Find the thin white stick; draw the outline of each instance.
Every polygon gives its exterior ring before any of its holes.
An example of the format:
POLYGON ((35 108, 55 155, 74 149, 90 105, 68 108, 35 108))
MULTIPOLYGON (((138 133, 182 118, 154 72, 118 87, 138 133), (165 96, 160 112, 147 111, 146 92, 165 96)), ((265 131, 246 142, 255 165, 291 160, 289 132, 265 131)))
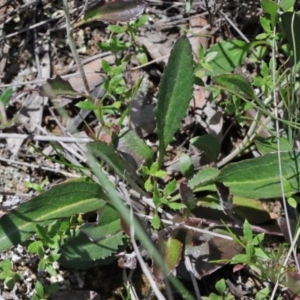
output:
MULTIPOLYGON (((196 227, 190 226, 183 223, 176 223, 172 221, 163 219, 161 219, 162 224, 163 223, 177 227, 179 227, 193 230, 201 233, 206 234, 217 237, 229 240, 233 240, 233 238, 232 237, 211 231, 203 229, 196 227)), ((153 216, 148 216, 140 214, 137 214, 137 215, 151 220, 152 218, 153 220, 153 216)))
POLYGON ((240 36, 245 41, 248 43, 250 42, 248 38, 243 34, 233 22, 226 14, 221 11, 219 12, 226 20, 235 30, 240 36))
POLYGON ((63 171, 58 168, 56 169, 45 167, 42 166, 29 163, 23 162, 7 159, 0 157, 0 161, 2 161, 11 164, 15 164, 24 166, 38 169, 42 169, 43 170, 61 174, 68 177, 77 178, 81 177, 80 175, 67 172, 63 171))
POLYGON ((192 280, 193 286, 196 293, 197 300, 201 300, 201 295, 199 289, 194 273, 193 268, 191 264, 190 258, 189 256, 185 256, 185 265, 187 269, 190 274, 190 276, 192 280))
MULTIPOLYGON (((131 221, 130 230, 131 242, 137 258, 140 264, 142 270, 144 274, 147 278, 151 287, 157 298, 157 299, 161 300, 165 300, 165 298, 160 291, 157 285, 153 279, 151 274, 143 259, 141 255, 138 247, 135 240, 134 233, 135 232, 133 224, 133 210, 131 205, 130 208, 130 215, 131 221)), ((128 198, 128 194, 124 196, 128 198)))
POLYGON ((75 143, 73 142, 82 143, 88 143, 92 141, 92 139, 88 137, 81 137, 83 138, 77 137, 79 138, 71 137, 49 136, 40 135, 22 134, 21 134, 20 134, 0 133, 0 139, 6 139, 10 138, 17 139, 29 139, 35 141, 52 141, 56 142, 75 143))

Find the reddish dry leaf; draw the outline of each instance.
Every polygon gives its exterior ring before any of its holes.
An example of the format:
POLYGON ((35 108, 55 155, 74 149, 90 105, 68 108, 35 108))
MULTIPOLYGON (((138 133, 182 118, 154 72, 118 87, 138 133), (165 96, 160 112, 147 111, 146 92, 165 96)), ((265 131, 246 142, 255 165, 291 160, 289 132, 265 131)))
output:
POLYGON ((238 264, 233 267, 233 272, 236 272, 241 270, 244 269, 245 266, 242 264, 238 264))
MULTIPOLYGON (((287 219, 283 217, 279 217, 277 221, 279 227, 285 239, 289 242, 290 242, 288 227, 287 223, 287 219)), ((289 222, 292 233, 292 235, 295 233, 296 229, 296 222, 294 219, 290 218, 288 222, 289 222)), ((297 243, 297 247, 300 248, 300 240, 298 240, 297 243)))
MULTIPOLYGON (((212 236, 208 234, 206 235, 203 234, 199 235, 199 233, 194 234, 192 230, 181 229, 176 232, 176 238, 180 239, 184 244, 184 255, 189 256, 191 263, 192 267, 192 271, 197 278, 200 279, 203 277, 212 273, 227 263, 213 263, 210 261, 226 260, 230 260, 234 256, 242 251, 243 249, 239 244, 234 241, 212 236), (197 240, 195 237, 198 235, 197 240)), ((188 280, 190 276, 185 265, 185 262, 182 260, 176 270, 177 272, 177 276, 184 278, 188 280)))
POLYGON ((287 298, 289 299, 294 299, 292 300, 300 299, 300 276, 298 272, 296 271, 289 271, 286 275, 286 281, 287 279, 286 285, 288 288, 288 295, 291 296, 287 298))

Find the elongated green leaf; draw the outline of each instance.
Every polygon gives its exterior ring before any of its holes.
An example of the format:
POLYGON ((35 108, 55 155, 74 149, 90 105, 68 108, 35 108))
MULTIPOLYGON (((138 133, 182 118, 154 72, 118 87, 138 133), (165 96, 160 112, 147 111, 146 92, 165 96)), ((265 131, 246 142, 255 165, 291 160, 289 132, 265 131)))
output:
MULTIPOLYGON (((281 197, 280 176, 279 172, 278 157, 278 153, 272 153, 261 157, 245 160, 237 163, 233 163, 222 169, 220 176, 216 179, 230 188, 230 193, 236 196, 254 198, 262 198, 266 199, 270 198, 281 197)), ((290 192, 295 193, 299 191, 300 187, 300 182, 299 178, 300 170, 300 152, 296 151, 288 151, 286 152, 281 152, 281 163, 283 180, 288 182, 290 186, 290 192)))
POLYGON ((224 74, 226 75, 221 75, 214 78, 214 81, 219 85, 225 88, 229 91, 238 96, 253 99, 255 98, 254 90, 253 90, 251 85, 248 80, 247 80, 240 75, 236 74, 224 74))
POLYGON ((117 0, 113 1, 105 2, 104 1, 97 4, 91 8, 86 12, 82 21, 74 25, 77 27, 83 24, 95 21, 114 22, 126 22, 132 19, 137 17, 142 14, 147 4, 142 0, 117 0))
POLYGON ((116 152, 114 148, 110 145, 106 143, 96 141, 98 142, 92 142, 87 145, 87 149, 93 154, 101 158, 105 162, 107 163, 110 168, 112 168, 117 175, 124 179, 133 187, 137 190, 143 193, 143 191, 139 188, 134 179, 138 180, 138 177, 134 169, 129 166, 116 152))
POLYGON ((193 65, 191 45, 186 37, 178 39, 170 55, 169 61, 164 71, 161 81, 158 96, 158 102, 155 111, 157 126, 156 130, 159 140, 159 152, 160 166, 166 149, 166 148, 173 138, 174 134, 178 129, 180 127, 182 118, 185 116, 192 94, 194 77, 193 74, 193 65))
POLYGON ((294 58, 294 63, 296 64, 299 62, 300 58, 300 37, 299 39, 300 31, 300 13, 290 12, 286 12, 281 16, 282 20, 282 24, 285 34, 292 49, 294 53, 293 52, 294 58))
POLYGON ((106 196, 98 184, 76 181, 72 181, 54 187, 29 201, 21 204, 14 210, 3 216, 0 220, 0 251, 4 251, 13 245, 23 241, 35 232, 36 224, 45 225, 51 223, 55 219, 63 218, 77 214, 97 210, 106 204, 106 196))
POLYGON ((206 167, 208 168, 204 168, 194 175, 192 179, 188 181, 188 186, 193 189, 198 186, 199 186, 210 183, 211 182, 217 178, 220 173, 220 172, 218 169, 210 167, 206 167))
POLYGON ((233 70, 238 66, 239 66, 246 56, 250 48, 250 44, 243 41, 237 40, 233 40, 231 41, 223 41, 219 42, 211 47, 209 49, 206 53, 206 57, 210 56, 213 52, 215 55, 214 59, 208 63, 210 64, 211 70, 207 71, 207 75, 212 76, 220 75, 229 72, 233 70))
POLYGON ((12 94, 12 90, 13 92, 12 88, 8 87, 10 88, 6 88, 0 95, 0 104, 1 102, 3 106, 5 106, 9 103, 9 99, 10 101, 12 94))

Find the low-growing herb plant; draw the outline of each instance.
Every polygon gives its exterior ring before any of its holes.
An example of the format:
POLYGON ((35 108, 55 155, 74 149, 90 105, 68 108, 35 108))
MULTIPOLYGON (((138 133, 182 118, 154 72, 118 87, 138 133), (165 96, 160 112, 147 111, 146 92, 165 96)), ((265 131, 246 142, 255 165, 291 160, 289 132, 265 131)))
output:
MULTIPOLYGON (((133 131, 121 132, 133 150, 135 147, 145 164, 136 173, 116 147, 122 122, 115 126, 106 120, 105 114, 120 114, 123 122, 128 110, 120 111, 126 99, 133 98, 140 82, 129 89, 125 83, 123 72, 129 57, 120 58, 117 54, 133 45, 138 56, 144 54, 141 47, 137 45, 135 38, 138 28, 147 21, 147 17, 141 17, 135 21, 122 26, 116 25, 107 28, 114 34, 110 41, 98 46, 115 54, 115 65, 110 65, 106 60, 102 61, 104 95, 99 99, 95 99, 87 92, 76 91, 69 82, 58 76, 54 79, 49 79, 39 90, 40 95, 52 98, 65 95, 75 97, 80 96, 85 99, 77 104, 79 108, 93 111, 100 124, 99 131, 91 135, 93 141, 86 146, 90 176, 56 185, 46 192, 42 192, 42 186, 30 186, 42 193, 29 202, 23 203, 0 219, 0 250, 4 251, 16 244, 25 243, 35 232, 39 238, 28 245, 29 253, 36 253, 40 260, 39 270, 46 270, 51 274, 56 274, 52 263, 57 261, 68 267, 87 268, 110 262, 115 259, 114 254, 125 250, 136 234, 154 259, 152 273, 158 283, 168 276, 172 280, 176 267, 181 263, 185 263, 182 258, 193 258, 191 269, 194 276, 200 279, 219 266, 209 267, 216 262, 228 262, 250 266, 256 272, 261 272, 258 263, 273 260, 272 255, 263 249, 264 232, 254 236, 251 225, 245 219, 257 222, 257 213, 266 217, 260 199, 272 199, 284 196, 291 196, 299 191, 299 171, 300 153, 291 147, 295 132, 287 130, 287 134, 281 138, 290 146, 285 152, 271 153, 277 149, 277 140, 259 139, 260 126, 268 126, 260 119, 264 114, 268 120, 280 121, 277 115, 271 110, 272 90, 281 90, 283 108, 285 104, 283 98, 288 94, 295 95, 295 90, 285 78, 295 74, 289 69, 283 71, 275 68, 276 62, 274 57, 264 62, 265 50, 285 35, 288 41, 285 54, 294 58, 294 67, 299 63, 299 43, 292 38, 298 29, 294 26, 299 20, 299 13, 291 13, 292 6, 276 6, 276 13, 268 1, 262 0, 265 16, 260 19, 264 32, 253 42, 240 40, 220 41, 205 51, 199 46, 199 60, 194 62, 191 46, 186 36, 180 37, 174 45, 160 82, 155 111, 158 146, 157 156, 133 131), (233 115, 241 126, 245 124, 244 112, 255 107, 256 112, 243 142, 225 158, 219 159, 220 149, 215 138, 208 134, 193 141, 198 148, 211 159, 211 164, 196 171, 188 161, 188 168, 184 167, 184 156, 181 162, 181 172, 189 179, 183 184, 177 185, 175 178, 166 183, 161 180, 167 174, 164 169, 165 155, 168 146, 173 140, 189 107, 195 83, 212 91, 212 100, 218 96, 225 95, 226 100, 220 102, 226 113, 233 115), (132 189, 145 210, 144 214, 151 219, 152 231, 163 230, 162 219, 167 212, 176 212, 173 220, 167 220, 171 226, 169 234, 157 236, 155 249, 123 202, 133 209, 130 197, 115 194, 120 180, 132 189), (221 234, 217 228, 206 228, 212 237, 199 238, 198 231, 202 223, 209 224, 211 220, 222 226, 221 220, 243 227, 243 236, 221 234), (253 83, 241 75, 231 74, 248 56, 257 61, 262 59, 261 74, 256 76, 253 83), (261 153, 260 157, 229 163, 238 155, 254 144, 261 153), (95 211, 96 221, 73 223, 65 220, 83 215, 95 211), (127 32, 131 38, 130 44, 118 40, 117 34, 127 32), (109 128, 113 137, 108 141, 100 138, 103 131, 109 128), (272 35, 272 28, 276 25, 283 27, 279 35, 272 35), (208 87, 202 80, 204 75, 211 77, 213 84, 208 87), (201 215, 199 208, 212 210, 212 216, 201 215), (217 249, 220 257, 214 257, 211 248, 217 249), (280 9, 283 13, 280 20, 278 13, 280 9), (202 241, 198 246, 194 241, 196 235, 197 242, 202 241), (131 232, 124 224, 131 225, 131 232), (279 166, 285 166, 279 174, 279 166), (253 88, 261 89, 258 94, 253 88), (105 105, 108 98, 112 103, 105 105), (145 198, 152 200, 145 202, 145 198)), ((96 6, 94 11, 87 12, 82 22, 77 23, 76 27, 96 19, 107 21, 120 17, 122 13, 135 17, 140 14, 140 6, 127 1, 128 10, 117 1, 96 6)), ((222 280, 215 285, 218 294, 211 294, 210 299, 231 299, 231 295, 226 295, 226 283, 222 280)), ((298 129, 296 115, 282 120, 283 124, 298 129)), ((35 299, 43 299, 45 292, 42 285, 37 282, 35 299)), ((3 272, 10 272, 7 261, 2 267, 3 272)), ((5 102, 7 97, 2 94, 0 100, 5 102)), ((260 291, 258 298, 267 291, 260 291)), ((290 102, 296 103, 293 95, 290 102)), ((12 282, 14 274, 9 273, 12 282)), ((229 225, 222 227, 229 230, 229 225)))
POLYGON ((210 300, 229 300, 234 299, 234 296, 230 294, 226 294, 226 288, 227 290, 226 284, 224 279, 220 279, 215 285, 215 288, 218 293, 219 294, 213 293, 212 293, 208 296, 210 297, 203 297, 203 299, 210 300))
POLYGON ((8 289, 13 289, 15 285, 16 281, 20 280, 20 276, 19 272, 13 270, 13 265, 12 261, 8 259, 4 259, 0 264, 0 279, 3 280, 4 280, 4 287, 8 289))

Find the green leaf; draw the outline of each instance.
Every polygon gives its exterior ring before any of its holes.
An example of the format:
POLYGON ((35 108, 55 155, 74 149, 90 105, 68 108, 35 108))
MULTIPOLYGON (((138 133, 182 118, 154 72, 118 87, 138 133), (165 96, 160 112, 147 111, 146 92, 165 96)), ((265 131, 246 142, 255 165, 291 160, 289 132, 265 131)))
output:
POLYGON ((175 179, 174 179, 169 182, 167 184, 164 189, 164 196, 167 197, 171 195, 175 190, 177 185, 177 183, 175 179))
POLYGON ((256 246, 260 244, 261 244, 264 239, 265 235, 264 233, 261 233, 257 235, 253 238, 252 245, 256 246))
POLYGON ((6 272, 9 271, 11 271, 12 267, 12 264, 10 260, 8 259, 4 259, 1 264, 2 270, 6 272))
POLYGON ((215 137, 211 135, 208 134, 204 135, 195 137, 190 140, 191 144, 201 151, 203 151, 212 161, 216 162, 219 154, 220 149, 220 145, 216 137, 215 137))
POLYGON ((261 248, 255 248, 254 251, 254 256, 260 259, 266 260, 270 260, 271 259, 270 255, 269 255, 261 248))
POLYGON ((153 175, 153 176, 158 178, 162 178, 167 175, 167 172, 162 170, 158 170, 160 171, 156 171, 153 175))
POLYGON ((75 28, 83 24, 95 21, 114 22, 126 22, 142 14, 147 4, 142 0, 116 0, 111 2, 101 2, 97 4, 88 10, 86 12, 82 21, 75 24, 75 28))
POLYGON ((155 161, 150 167, 150 175, 152 176, 159 170, 159 166, 157 161, 155 161))
MULTIPOLYGON (((170 272, 175 269, 175 268, 179 263, 181 257, 182 249, 182 243, 178 240, 171 237, 169 237, 166 241, 165 239, 160 237, 158 240, 157 245, 158 250, 162 256, 165 263, 165 266, 167 270, 167 272, 170 272)), ((157 265, 157 264, 154 260, 153 265, 153 269, 152 271, 155 278, 157 282, 161 282, 164 278, 163 279, 163 274, 161 271, 161 267, 157 265)))
POLYGON ((120 217, 119 213, 111 206, 107 204, 107 205, 100 209, 98 213, 98 220, 99 218, 98 224, 87 224, 83 225, 80 229, 83 233, 87 235, 90 240, 94 242, 97 241, 104 239, 112 235, 117 233, 121 230, 120 217))
POLYGON ((42 298, 43 296, 44 298, 44 290, 43 286, 40 281, 37 281, 35 285, 35 290, 37 295, 42 298))
POLYGON ((0 103, 5 107, 9 102, 11 98, 13 90, 9 87, 10 88, 7 88, 1 93, 0 98, 0 103))
POLYGON ((204 56, 205 53, 203 45, 200 43, 198 47, 198 59, 201 60, 205 57, 204 56))
POLYGON ((4 281, 4 283, 7 287, 9 289, 13 289, 15 284, 15 281, 13 277, 7 277, 4 281))
POLYGON ((46 272, 47 272, 52 276, 56 276, 57 274, 56 270, 54 269, 52 265, 47 265, 46 268, 46 272))
MULTIPOLYGON (((205 63, 207 63, 207 64, 211 62, 212 61, 217 57, 218 53, 219 52, 215 51, 213 52, 208 52, 205 58, 205 63)), ((211 66, 210 67, 211 69, 211 66)))
POLYGON ((38 224, 36 224, 36 232, 39 238, 43 240, 47 241, 49 240, 47 232, 45 227, 38 224))
MULTIPOLYGON (((277 144, 277 138, 275 137, 266 137, 268 138, 261 137, 257 137, 254 141, 258 151, 263 155, 272 152, 276 152, 279 150, 277 144)), ((279 138, 280 151, 287 151, 292 150, 293 147, 292 146, 286 138, 282 137, 279 138)))
POLYGON ((243 233, 244 237, 247 242, 247 243, 251 244, 253 239, 253 233, 250 225, 248 221, 246 220, 245 219, 243 226, 243 233))
POLYGON ((267 288, 264 288, 257 292, 255 296, 255 300, 263 300, 268 299, 270 294, 270 290, 269 287, 265 287, 267 288))
POLYGON ((222 279, 218 281, 215 285, 216 290, 220 293, 219 294, 223 295, 225 293, 226 289, 226 284, 224 279, 222 279))
POLYGON ((295 66, 299 61, 300 59, 300 41, 299 37, 300 31, 300 12, 295 13, 295 12, 287 12, 281 15, 283 29, 289 43, 293 51, 294 61, 295 66))
POLYGON ((110 65, 105 59, 102 59, 101 62, 101 66, 104 72, 106 72, 109 76, 111 73, 112 67, 110 65))
POLYGON ((59 262, 66 267, 70 267, 78 269, 87 269, 93 266, 98 265, 105 263, 105 259, 109 257, 118 251, 119 247, 123 245, 123 233, 121 232, 107 237, 95 243, 91 242, 89 238, 82 232, 78 232, 75 237, 60 248, 61 256, 59 262))
POLYGON ((117 25, 109 25, 107 28, 108 30, 114 33, 122 33, 126 31, 127 29, 128 28, 117 25))
POLYGON ((180 156, 179 162, 180 170, 183 176, 187 178, 191 177, 194 173, 194 166, 190 157, 190 156, 185 153, 182 153, 180 156))
POLYGON ((242 98, 248 98, 253 99, 255 98, 255 94, 250 82, 240 75, 236 74, 224 74, 226 75, 222 75, 215 77, 214 76, 214 81, 219 85, 235 95, 242 98))
POLYGON ((67 96, 67 95, 75 97, 80 94, 80 93, 74 90, 70 83, 62 78, 58 75, 53 79, 47 79, 46 83, 43 84, 39 89, 39 95, 42 97, 46 97, 55 98, 59 96, 67 96))
POLYGON ((53 187, 48 191, 43 193, 29 201, 21 204, 15 209, 11 211, 0 219, 0 251, 5 251, 13 245, 20 243, 26 239, 36 231, 36 224, 45 225, 50 224, 53 220, 71 216, 75 214, 84 213, 96 210, 105 205, 107 197, 103 192, 101 188, 98 184, 79 181, 71 181, 53 187))
POLYGON ((93 154, 101 158, 109 167, 113 169, 116 174, 121 178, 126 180, 130 185, 138 191, 140 191, 141 190, 136 183, 137 182, 133 179, 138 177, 136 174, 134 169, 129 166, 116 152, 113 146, 106 143, 97 141, 98 142, 92 142, 88 144, 86 146, 89 151, 93 154))
POLYGON ((208 297, 205 299, 212 300, 221 300, 222 298, 218 295, 214 293, 210 293, 209 297, 208 297))
POLYGON ((39 249, 40 249, 44 246, 43 245, 42 241, 35 241, 33 242, 29 245, 27 249, 29 253, 38 253, 39 249))
POLYGON ((142 26, 149 20, 150 16, 149 15, 145 15, 145 14, 141 16, 135 21, 134 26, 136 28, 138 28, 142 26))
POLYGON ((280 7, 286 12, 293 8, 294 5, 296 0, 281 0, 279 4, 280 7))
POLYGON ((194 76, 193 75, 193 62, 191 46, 187 38, 183 37, 178 39, 173 49, 172 49, 168 63, 164 71, 161 81, 158 94, 158 101, 155 113, 157 124, 156 132, 159 140, 159 164, 161 166, 166 148, 173 138, 174 134, 180 127, 182 118, 185 116, 190 100, 192 96, 194 76))
POLYGON ((277 12, 279 9, 280 8, 278 4, 271 0, 261 0, 261 5, 265 13, 269 14, 271 18, 272 28, 275 25, 277 16, 277 12))
POLYGON ((190 181, 189 179, 188 186, 192 189, 193 189, 198 186, 203 185, 215 180, 218 176, 220 173, 220 171, 218 169, 210 167, 205 167, 207 168, 204 168, 194 175, 194 176, 190 181))
POLYGON ((186 8, 185 9, 187 14, 189 12, 192 6, 193 0, 187 0, 186 3, 186 8))
POLYGON ((248 264, 250 259, 248 255, 244 254, 238 254, 233 257, 232 258, 230 263, 233 264, 241 263, 246 264, 248 264))
POLYGON ((40 259, 41 259, 45 256, 44 251, 42 247, 38 247, 37 250, 37 254, 39 258, 40 259))
MULTIPOLYGON (((269 20, 266 18, 262 16, 259 17, 260 24, 265 32, 269 34, 271 34, 271 32, 272 28, 271 30, 270 20, 269 20)), ((268 37, 267 36, 266 34, 264 38, 268 37)), ((257 39, 259 38, 257 37, 256 37, 257 39)))
MULTIPOLYGON (((217 181, 223 182, 224 185, 230 188, 230 193, 237 196, 253 198, 262 198, 266 199, 271 198, 281 197, 282 195, 280 184, 280 178, 278 162, 278 153, 272 153, 264 156, 245 160, 237 163, 233 163, 223 168, 220 175, 217 179, 217 181)), ((281 156, 282 174, 283 178, 289 182, 291 194, 299 191, 300 187, 299 178, 300 171, 299 167, 300 163, 300 152, 296 151, 289 151, 285 152, 281 152, 281 156)))
POLYGON ((185 204, 173 202, 169 202, 168 204, 169 208, 173 209, 174 210, 184 209, 188 207, 185 205, 185 204))
POLYGON ((289 197, 287 200, 288 204, 293 208, 296 209, 298 204, 294 197, 289 197))
POLYGON ((229 72, 233 70, 242 63, 248 52, 250 48, 250 44, 240 40, 232 40, 230 41, 222 41, 210 47, 206 53, 206 57, 210 57, 213 53, 217 53, 212 61, 210 61, 211 70, 208 70, 207 73, 208 76, 214 76, 222 74, 229 72))
POLYGON ((151 221, 151 226, 155 229, 159 229, 161 221, 160 222, 160 218, 157 212, 155 212, 151 221))
POLYGON ((118 148, 120 148, 125 152, 133 157, 136 161, 145 162, 145 163, 148 167, 153 161, 154 152, 149 148, 143 140, 139 138, 139 137, 134 131, 124 128, 121 132, 119 136, 118 148))
POLYGON ((153 196, 153 202, 156 208, 160 205, 161 201, 161 196, 159 191, 158 188, 157 184, 154 185, 153 196))
POLYGON ((76 106, 84 110, 91 111, 97 108, 97 106, 93 103, 89 101, 81 101, 79 102, 74 106, 76 106))
POLYGON ((250 261, 251 257, 253 257, 254 253, 254 248, 252 244, 250 243, 246 243, 245 248, 246 255, 248 255, 250 261))
POLYGON ((145 190, 148 192, 152 191, 153 187, 153 185, 150 177, 145 181, 144 186, 145 190))

